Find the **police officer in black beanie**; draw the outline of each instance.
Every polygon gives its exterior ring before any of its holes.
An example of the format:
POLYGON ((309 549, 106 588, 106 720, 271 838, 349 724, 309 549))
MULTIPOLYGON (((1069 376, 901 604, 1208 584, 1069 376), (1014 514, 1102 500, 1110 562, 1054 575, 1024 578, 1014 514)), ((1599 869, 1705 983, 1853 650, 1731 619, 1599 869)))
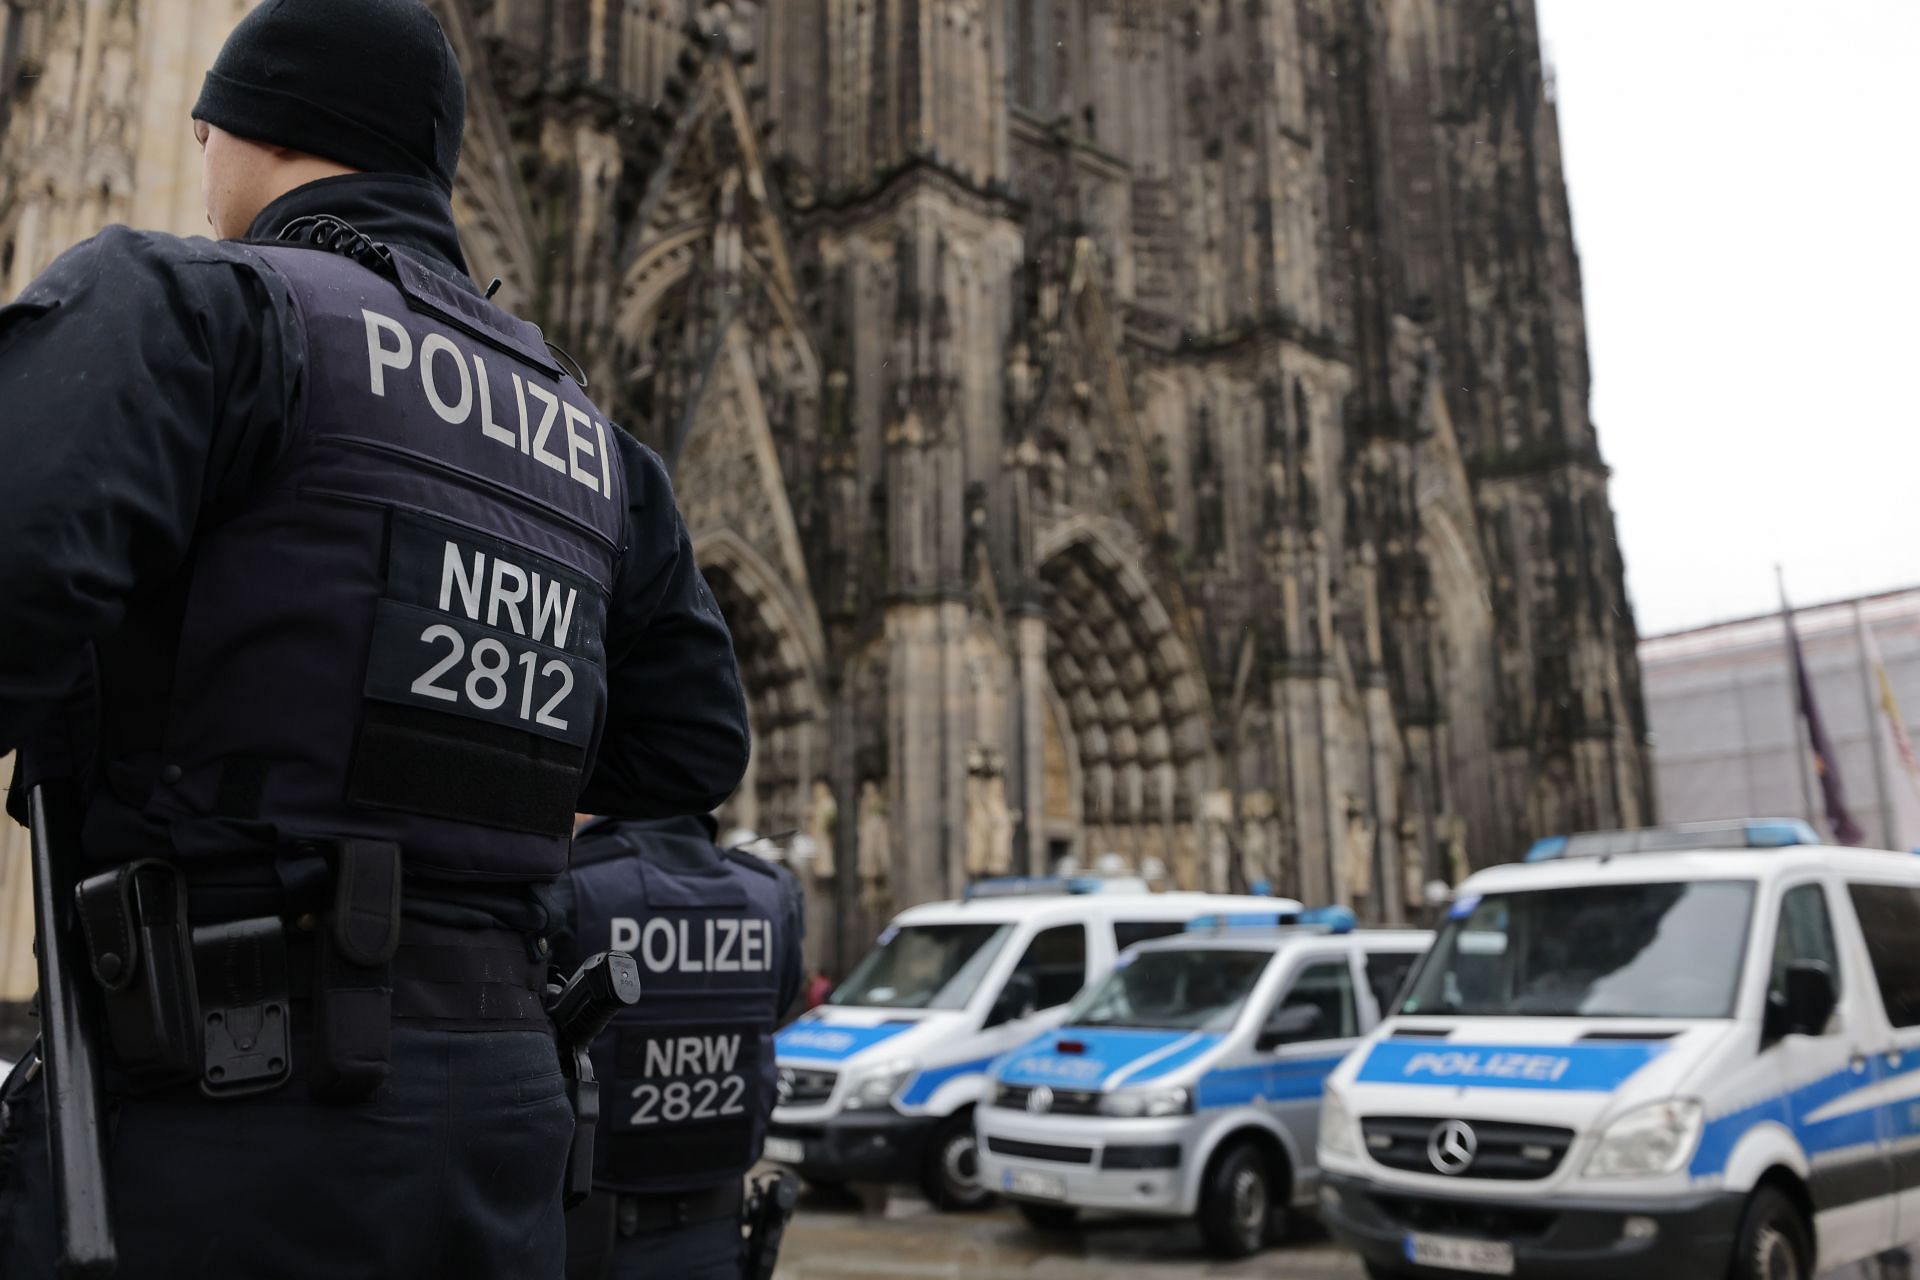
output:
MULTIPOLYGON (((450 205, 465 112, 462 75, 440 26, 418 0, 266 0, 233 31, 194 110, 214 241, 109 228, 64 255, 0 314, 0 753, 19 750, 14 806, 41 780, 69 780, 85 819, 73 861, 81 928, 59 940, 106 1015, 95 1029, 106 1066, 109 1188, 124 1277, 559 1277, 563 1261, 562 1168, 575 1125, 541 995, 549 968, 541 890, 565 868, 575 810, 649 819, 708 810, 733 790, 748 760, 745 710, 729 635, 697 568, 662 463, 599 412, 532 325, 495 307, 469 279, 450 205)), ((55 1245, 43 1076, 31 1054, 0 1092, 0 1277, 53 1275, 55 1245)))

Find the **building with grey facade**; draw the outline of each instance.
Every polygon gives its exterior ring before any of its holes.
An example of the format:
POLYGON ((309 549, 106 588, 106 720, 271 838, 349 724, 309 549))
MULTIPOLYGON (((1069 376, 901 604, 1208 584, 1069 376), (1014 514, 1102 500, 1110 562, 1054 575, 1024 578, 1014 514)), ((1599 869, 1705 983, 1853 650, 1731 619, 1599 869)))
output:
MULTIPOLYGON (((1819 786, 1796 713, 1794 686, 1781 617, 1775 613, 1649 638, 1640 645, 1659 816, 1665 822, 1752 816, 1802 817, 1830 835, 1819 786)), ((1920 847, 1920 793, 1877 717, 1881 694, 1870 672, 1856 617, 1871 630, 1910 737, 1920 737, 1920 587, 1801 609, 1794 619, 1849 810, 1870 845, 1904 850, 1920 847)))

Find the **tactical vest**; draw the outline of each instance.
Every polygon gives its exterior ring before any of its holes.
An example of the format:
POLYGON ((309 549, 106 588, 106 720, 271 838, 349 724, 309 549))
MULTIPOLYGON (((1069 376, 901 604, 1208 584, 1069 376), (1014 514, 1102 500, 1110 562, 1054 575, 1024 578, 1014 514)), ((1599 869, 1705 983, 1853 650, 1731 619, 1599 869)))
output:
POLYGON ((671 834, 602 820, 584 829, 575 850, 572 879, 577 947, 583 955, 609 948, 631 952, 639 966, 643 992, 640 1002, 621 1013, 591 1051, 601 1089, 601 1127, 595 1144, 596 1186, 632 1194, 687 1192, 739 1180, 760 1157, 777 1087, 772 1037, 779 1014, 777 995, 795 926, 789 899, 773 868, 746 855, 723 855, 701 836, 671 834))
POLYGON ((256 851, 309 834, 396 841, 410 870, 461 880, 549 879, 565 868, 575 802, 592 763, 607 702, 603 628, 624 534, 627 492, 614 429, 551 357, 538 331, 395 250, 378 269, 316 247, 250 246, 288 281, 305 335, 305 411, 276 470, 241 506, 202 523, 178 599, 173 668, 141 683, 137 628, 102 645, 102 703, 113 715, 88 828, 88 849, 115 861, 134 855, 132 832, 188 862, 203 855, 256 851))

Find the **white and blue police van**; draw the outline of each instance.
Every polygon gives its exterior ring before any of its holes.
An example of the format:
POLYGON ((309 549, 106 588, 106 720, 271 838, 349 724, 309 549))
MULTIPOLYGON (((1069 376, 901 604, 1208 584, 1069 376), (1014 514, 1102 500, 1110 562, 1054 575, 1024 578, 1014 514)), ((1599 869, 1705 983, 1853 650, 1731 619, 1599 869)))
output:
POLYGON ((1479 871, 1460 886, 1435 941, 1385 1023, 1329 1080, 1320 1123, 1321 1217, 1377 1277, 1732 1277, 1736 1280, 1799 1280, 1879 1254, 1920 1235, 1920 861, 1909 855, 1822 846, 1805 823, 1762 821, 1548 838, 1525 862, 1479 871))
POLYGON ((938 1208, 974 1208, 992 1197, 979 1178, 972 1112, 987 1094, 987 1068, 998 1057, 1059 1022, 1071 1000, 1109 971, 1119 953, 1134 942, 1179 932, 1198 915, 1238 909, 1297 914, 1302 905, 1291 900, 1176 892, 1154 893, 1139 878, 1089 877, 999 878, 978 883, 961 900, 925 904, 900 913, 825 1003, 776 1035, 779 1094, 766 1145, 765 1158, 792 1166, 817 1187, 862 1182, 917 1184, 938 1208))
POLYGON ((975 1113, 985 1183, 1013 1199, 1029 1222, 1042 1229, 1065 1229, 1083 1208, 1197 1220, 1210 1251, 1224 1257, 1241 1257, 1284 1235, 1291 1207, 1312 1204, 1316 1130, 1323 1082, 1378 1019, 1431 938, 1414 930, 1353 931, 1352 913, 1338 907, 1296 915, 1229 913, 1197 919, 1179 936, 1141 943, 1121 956, 1114 971, 1073 1004, 1060 1027, 1032 1040, 995 1064, 990 1101, 975 1113))

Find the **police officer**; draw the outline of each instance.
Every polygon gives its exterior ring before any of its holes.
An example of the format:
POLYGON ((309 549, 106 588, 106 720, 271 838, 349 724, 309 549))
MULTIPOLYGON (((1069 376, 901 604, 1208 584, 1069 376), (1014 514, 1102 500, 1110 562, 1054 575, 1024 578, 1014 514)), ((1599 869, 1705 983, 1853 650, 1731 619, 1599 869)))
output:
POLYGON ((738 1280, 742 1272, 742 1178, 760 1157, 777 1087, 772 1033, 799 993, 803 916, 798 887, 789 873, 742 851, 718 849, 714 821, 703 817, 650 822, 591 819, 576 834, 572 869, 556 888, 554 914, 572 927, 554 938, 562 963, 605 949, 628 950, 638 962, 643 990, 639 1003, 621 1012, 593 1050, 595 1077, 602 1082, 594 1197, 568 1214, 569 1280, 738 1280))
MULTIPOLYGON (((696 565, 661 462, 602 415, 533 326, 493 306, 469 278, 449 206, 466 109, 462 75, 440 26, 419 0, 266 0, 231 33, 193 110, 214 242, 110 228, 64 255, 0 315, 0 752, 23 748, 13 801, 42 776, 71 777, 84 806, 81 964, 105 1006, 110 1185, 123 1277, 558 1277, 564 1264, 561 1176, 574 1124, 541 994, 549 965, 538 889, 564 870, 576 808, 648 818, 709 809, 734 789, 748 760, 745 711, 729 636, 696 565)), ((0 1276, 53 1274, 45 1107, 30 1060, 8 1085, 10 1167, 0 1191, 0 1276)), ((746 927, 745 896, 733 953, 766 969, 776 938, 746 927)), ((682 1074, 728 1085, 712 1028, 682 1074)), ((700 1099, 709 1110, 758 1099, 759 1076, 700 1099)), ((707 955, 707 935, 695 928, 671 956, 707 955)))

